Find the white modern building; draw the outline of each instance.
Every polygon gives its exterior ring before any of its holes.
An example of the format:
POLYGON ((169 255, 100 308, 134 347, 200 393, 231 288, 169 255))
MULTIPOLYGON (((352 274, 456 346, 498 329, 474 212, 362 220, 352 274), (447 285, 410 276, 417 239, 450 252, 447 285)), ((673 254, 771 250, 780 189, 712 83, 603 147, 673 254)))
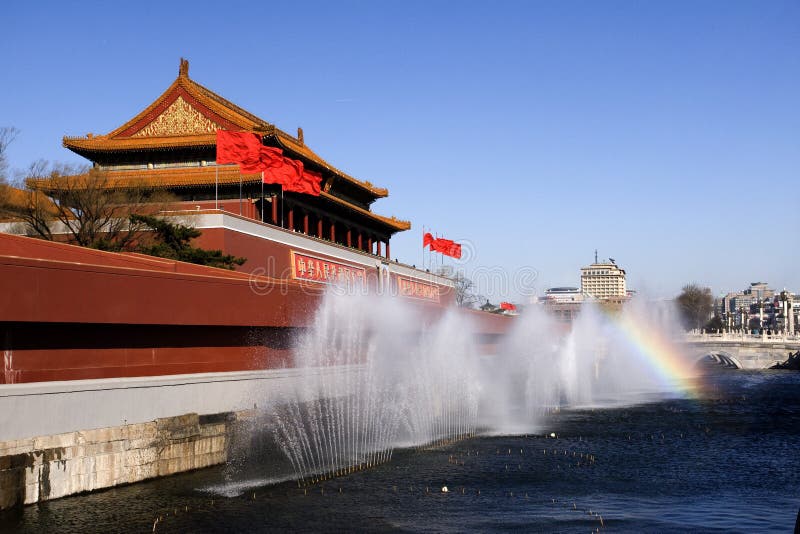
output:
POLYGON ((581 269, 581 292, 585 298, 603 299, 616 298, 624 298, 627 296, 626 287, 626 275, 625 271, 616 265, 614 261, 610 260, 594 263, 581 269))
POLYGON ((576 287, 554 287, 546 290, 545 293, 544 300, 547 302, 563 303, 564 302, 580 302, 584 299, 580 289, 576 287))

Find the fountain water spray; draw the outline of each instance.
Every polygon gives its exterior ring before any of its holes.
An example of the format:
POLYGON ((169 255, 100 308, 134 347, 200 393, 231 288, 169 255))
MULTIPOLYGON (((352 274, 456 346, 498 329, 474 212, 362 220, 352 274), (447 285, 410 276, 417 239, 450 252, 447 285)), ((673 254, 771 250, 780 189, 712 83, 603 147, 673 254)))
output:
POLYGON ((301 484, 323 480, 328 476, 344 474, 389 461, 396 446, 427 446, 474 434, 477 415, 477 370, 474 345, 455 309, 429 322, 421 318, 418 309, 407 305, 396 298, 369 296, 342 296, 329 291, 317 313, 315 325, 301 341, 295 352, 294 366, 303 370, 297 391, 275 408, 276 439, 290 461, 301 484))
POLYGON ((315 322, 296 347, 294 366, 302 371, 295 393, 275 406, 274 427, 277 441, 289 459, 300 484, 312 483, 387 462, 396 447, 436 447, 481 432, 518 434, 536 432, 544 415, 564 407, 601 406, 644 401, 649 393, 675 393, 659 377, 641 347, 633 345, 625 331, 634 327, 655 337, 672 328, 672 319, 633 305, 613 316, 587 304, 571 327, 559 323, 540 307, 530 307, 516 319, 495 354, 479 354, 472 323, 476 318, 455 308, 431 314, 399 298, 339 294, 330 290, 315 315, 315 322))

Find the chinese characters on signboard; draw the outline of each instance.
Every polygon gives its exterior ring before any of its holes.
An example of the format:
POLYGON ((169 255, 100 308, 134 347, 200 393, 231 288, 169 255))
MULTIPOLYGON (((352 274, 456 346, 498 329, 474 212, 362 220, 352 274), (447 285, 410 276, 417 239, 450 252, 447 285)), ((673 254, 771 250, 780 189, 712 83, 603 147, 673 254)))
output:
POLYGON ((293 252, 292 253, 292 266, 293 278, 298 279, 324 283, 333 283, 352 284, 359 283, 363 284, 365 280, 365 272, 364 268, 351 266, 328 260, 325 260, 293 252))
POLYGON ((439 287, 435 285, 425 283, 402 277, 398 277, 397 280, 399 294, 403 296, 439 302, 439 287))

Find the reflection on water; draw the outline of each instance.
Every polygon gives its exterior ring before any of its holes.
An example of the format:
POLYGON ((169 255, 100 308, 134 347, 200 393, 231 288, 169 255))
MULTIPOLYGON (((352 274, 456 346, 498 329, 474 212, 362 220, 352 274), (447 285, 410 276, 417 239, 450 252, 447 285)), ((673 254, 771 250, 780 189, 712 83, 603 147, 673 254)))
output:
POLYGON ((280 450, 265 447, 234 464, 88 495, 67 498, 0 514, 0 530, 27 532, 151 532, 157 517, 156 532, 307 531, 494 531, 587 532, 600 528, 602 532, 788 532, 793 528, 800 500, 800 374, 788 372, 723 372, 708 379, 705 399, 668 399, 631 407, 565 410, 544 418, 540 435, 478 437, 431 450, 397 450, 389 463, 303 489, 292 482, 280 482, 280 477, 289 474, 280 450), (269 467, 279 460, 286 472, 275 472, 269 467), (446 495, 439 491, 444 484, 451 489, 446 495), (558 438, 546 438, 553 431, 558 438))

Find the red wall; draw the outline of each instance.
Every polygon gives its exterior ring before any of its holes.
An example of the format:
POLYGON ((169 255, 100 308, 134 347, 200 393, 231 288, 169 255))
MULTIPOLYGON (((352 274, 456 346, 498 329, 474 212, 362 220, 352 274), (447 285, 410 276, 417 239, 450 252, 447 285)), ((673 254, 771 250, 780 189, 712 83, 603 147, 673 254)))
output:
MULTIPOLYGON (((0 340, 3 354, 0 383, 11 383, 264 369, 291 365, 291 349, 298 336, 311 324, 325 288, 320 284, 274 279, 137 255, 110 253, 0 233, 0 340)), ((256 244, 241 234, 207 231, 206 245, 231 242, 230 247, 214 245, 231 253, 246 247, 259 258, 274 257, 277 269, 289 268, 287 247, 261 240, 256 244)), ((508 325, 508 319, 484 314, 480 316, 481 343, 492 344, 508 325)), ((414 300, 421 316, 434 320, 443 310, 441 305, 414 300)))

